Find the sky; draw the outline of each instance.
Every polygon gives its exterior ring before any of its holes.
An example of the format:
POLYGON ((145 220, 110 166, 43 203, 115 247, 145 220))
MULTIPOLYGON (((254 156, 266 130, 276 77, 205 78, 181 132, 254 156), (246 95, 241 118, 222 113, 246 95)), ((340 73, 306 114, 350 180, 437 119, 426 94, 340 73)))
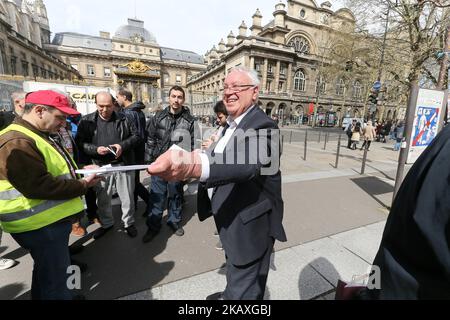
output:
MULTIPOLYGON (((219 43, 222 37, 226 43, 230 31, 237 35, 239 26, 243 19, 249 29, 252 24, 252 17, 258 7, 263 15, 263 26, 273 19, 274 6, 281 0, 142 0, 117 1, 111 0, 43 0, 46 5, 52 34, 60 32, 75 32, 94 36, 98 36, 100 31, 110 32, 112 37, 119 27, 127 24, 127 18, 137 18, 145 22, 145 28, 153 34, 160 46, 192 51, 202 55, 219 43)), ((329 0, 333 5, 331 9, 335 11, 342 7, 341 0, 329 0)), ((318 6, 327 0, 317 0, 318 6)))

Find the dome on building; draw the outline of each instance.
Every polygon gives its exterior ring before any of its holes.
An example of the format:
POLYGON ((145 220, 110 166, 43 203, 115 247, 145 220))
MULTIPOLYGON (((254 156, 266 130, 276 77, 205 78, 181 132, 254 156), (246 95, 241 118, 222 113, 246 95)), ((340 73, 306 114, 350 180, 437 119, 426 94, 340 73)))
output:
POLYGON ((152 43, 157 44, 156 37, 155 39, 154 35, 144 28, 144 22, 140 20, 134 19, 128 19, 128 24, 120 27, 117 30, 114 37, 120 39, 124 39, 133 41, 138 42, 148 42, 152 43))

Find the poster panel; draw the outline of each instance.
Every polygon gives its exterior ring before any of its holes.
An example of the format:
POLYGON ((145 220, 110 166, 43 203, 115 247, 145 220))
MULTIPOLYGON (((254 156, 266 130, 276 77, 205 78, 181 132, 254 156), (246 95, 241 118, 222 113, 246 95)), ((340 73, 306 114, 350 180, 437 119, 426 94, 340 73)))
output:
POLYGON ((407 161, 408 165, 414 163, 425 149, 429 146, 438 133, 439 124, 442 114, 444 99, 445 95, 443 91, 420 89, 417 100, 413 125, 407 161))

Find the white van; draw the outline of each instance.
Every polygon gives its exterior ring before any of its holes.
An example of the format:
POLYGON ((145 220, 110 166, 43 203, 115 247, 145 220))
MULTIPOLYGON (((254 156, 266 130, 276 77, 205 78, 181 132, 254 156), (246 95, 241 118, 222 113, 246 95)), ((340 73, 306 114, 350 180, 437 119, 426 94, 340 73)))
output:
POLYGON ((345 129, 349 123, 352 123, 353 121, 354 120, 361 123, 362 129, 364 126, 364 119, 362 118, 358 118, 344 117, 342 123, 342 130, 346 130, 345 129))

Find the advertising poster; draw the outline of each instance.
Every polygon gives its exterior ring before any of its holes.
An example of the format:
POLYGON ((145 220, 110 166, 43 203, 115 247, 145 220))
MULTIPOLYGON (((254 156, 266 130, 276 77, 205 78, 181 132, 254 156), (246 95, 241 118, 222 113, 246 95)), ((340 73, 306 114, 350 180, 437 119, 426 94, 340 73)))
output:
POLYGON ((415 112, 415 116, 412 131, 407 163, 410 164, 414 163, 421 154, 433 140, 437 136, 440 121, 442 114, 444 99, 444 92, 434 90, 420 89, 419 92, 415 112))

